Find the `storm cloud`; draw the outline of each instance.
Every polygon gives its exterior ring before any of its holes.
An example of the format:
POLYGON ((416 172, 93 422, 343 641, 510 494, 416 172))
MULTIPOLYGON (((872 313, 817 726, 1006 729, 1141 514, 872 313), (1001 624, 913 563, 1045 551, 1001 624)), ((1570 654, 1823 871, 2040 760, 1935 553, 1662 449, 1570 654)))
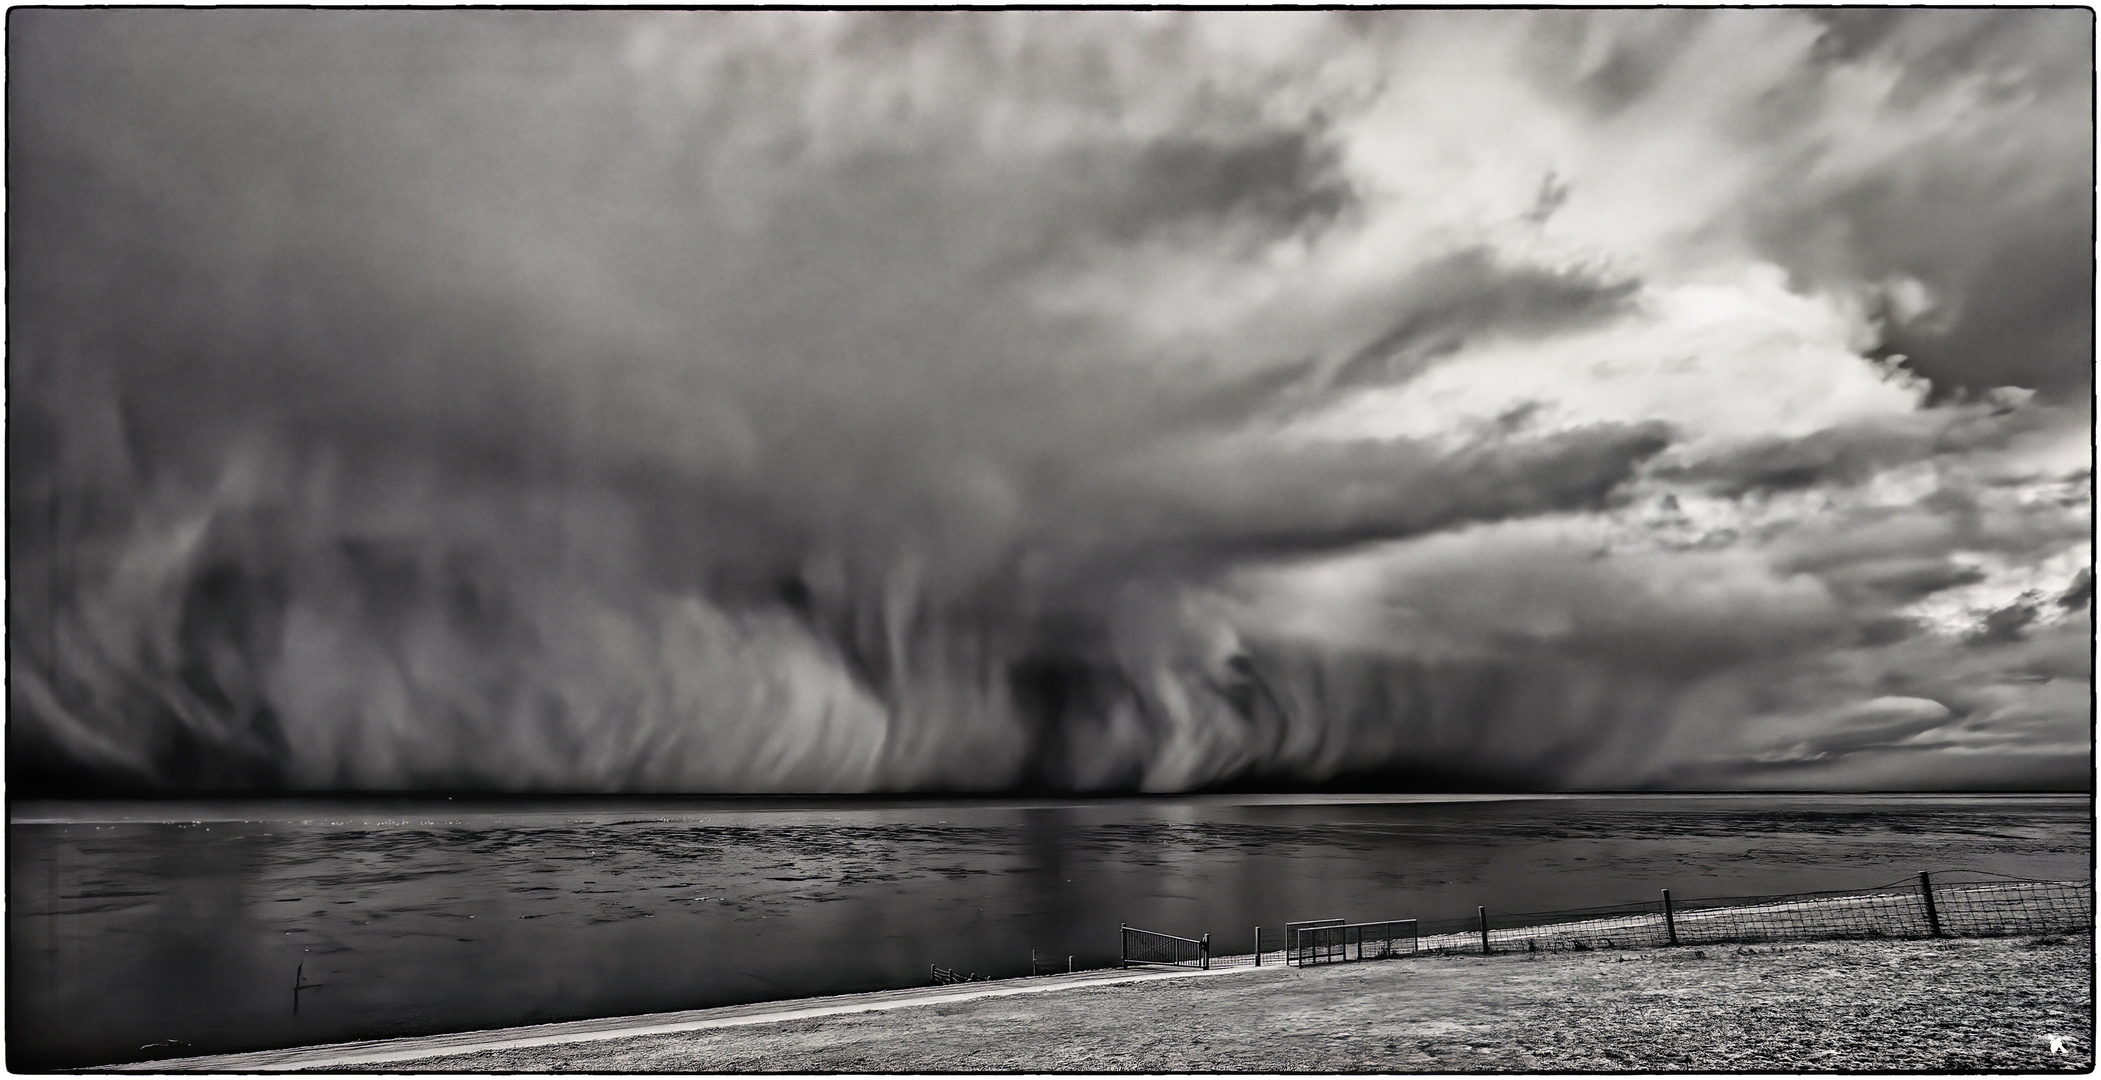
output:
POLYGON ((10 754, 16 781, 58 787, 608 791, 1183 790, 1248 778, 1287 784, 1384 771, 1561 786, 2075 786, 2087 752, 2091 667, 2065 651, 2090 626, 2091 20, 2084 11, 1947 12, 822 12, 35 10, 9 19, 10 754))

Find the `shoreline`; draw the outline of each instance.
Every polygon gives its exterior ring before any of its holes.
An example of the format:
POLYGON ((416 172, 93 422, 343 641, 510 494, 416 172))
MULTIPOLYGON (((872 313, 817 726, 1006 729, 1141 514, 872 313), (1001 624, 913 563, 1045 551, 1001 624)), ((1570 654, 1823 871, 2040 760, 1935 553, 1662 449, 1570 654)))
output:
POLYGON ((2093 1069, 2092 936, 1813 942, 1482 956, 1440 955, 1302 968, 1219 963, 1210 971, 1096 972, 938 987, 411 1039, 145 1062, 92 1070, 118 1073, 243 1071, 538 1072, 1346 1071, 1350 1072, 1995 1070, 2084 1072, 2093 1069))
MULTIPOLYGON (((1420 965, 1448 959, 1480 963, 1605 956, 1707 957, 1708 950, 1752 957, 1762 950, 1878 943, 1953 948, 2018 940, 2065 945, 2064 931, 1914 936, 1825 932, 1790 936, 1783 927, 1770 927, 1777 936, 1741 936, 1733 932, 1739 919, 1757 912, 1817 908, 1856 915, 1907 917, 1911 897, 1886 893, 1814 897, 1767 897, 1760 903, 1681 913, 1684 943, 1664 943, 1660 912, 1629 912, 1485 932, 1435 933, 1418 938, 1410 953, 1389 958, 1291 967, 1277 951, 1211 957, 1205 969, 1156 965, 911 987, 690 1010, 374 1040, 365 1040, 99 1066, 88 1071, 143 1072, 227 1072, 351 1069, 471 1055, 530 1053, 574 1044, 636 1038, 684 1036, 710 1030, 826 1018, 1023 995, 1239 973, 1267 972, 1296 974, 1395 963, 1420 965), (1491 955, 1472 951, 1484 935, 1496 949, 1491 955), (1704 928, 1710 932, 1704 941, 1693 938, 1704 928)), ((2003 882, 1939 888, 1944 902, 1960 890, 1995 892, 2008 888, 2003 882)), ((2073 936, 2085 941, 2091 971, 2093 939, 2090 932, 2073 936)))
POLYGON ((119 1073, 262 1072, 354 1067, 487 1052, 683 1033, 1113 985, 1272 970, 1274 966, 1257 967, 1250 956, 1214 958, 1212 969, 1179 968, 1105 969, 1020 978, 893 989, 659 1013, 462 1032, 156 1060, 95 1067, 78 1071, 119 1073))
MULTIPOLYGON (((1539 916, 1552 916, 1586 939, 1571 950, 1662 945, 1666 929, 1652 901, 1618 902, 1695 865, 1703 893, 1734 907, 1785 884, 1874 886, 1931 847, 1959 866, 2060 858, 2086 837, 2058 810, 1929 809, 1918 814, 1794 814, 1787 805, 1748 813, 1623 813, 1609 805, 1553 821, 1532 810, 1393 815, 1265 812, 1214 824, 1201 811, 1015 819, 922 813, 901 821, 847 816, 780 833, 740 821, 722 829, 640 825, 602 830, 511 825, 473 833, 183 828, 38 834, 50 857, 34 861, 18 918, 37 942, 24 983, 54 990, 27 1000, 15 1060, 45 1069, 122 1068, 146 1059, 249 1053, 924 986, 929 958, 996 976, 1026 976, 1030 966, 1009 961, 1044 936, 1094 946, 1092 926, 1115 926, 1128 895, 1148 902, 1137 923, 1182 933, 1208 928, 1216 951, 1237 953, 1257 920, 1273 950, 1277 929, 1247 913, 1392 914, 1365 850, 1426 854, 1408 872, 1422 880, 1511 898, 1491 907, 1496 947, 1551 944, 1539 916), (1235 892, 1173 887, 1153 859, 1196 867, 1246 865, 1262 884, 1235 892), (140 933, 214 948, 205 965, 149 964, 112 946, 140 933), (933 904, 967 923, 968 934, 912 936, 933 904), (834 946, 777 957, 751 942, 781 934, 834 946), (272 987, 326 981, 299 1016, 272 987), (1495 857, 1472 876, 1445 864, 1479 858, 1451 839, 1476 840, 1495 857), (1745 837, 1790 857, 1727 858, 1745 837), (1644 825, 1631 869, 1622 838, 1628 822, 1644 825), (1847 877, 1814 873, 1822 863, 1845 864, 1847 877), (1070 865, 1042 861, 1045 838, 1070 865), (1309 850, 1323 873, 1299 873, 1309 850), (1912 855, 1864 881, 1864 872, 1912 855)), ((1711 934, 1703 901, 1677 894, 1680 928, 1694 943, 1840 921, 1793 905, 1711 934)), ((1421 946, 1470 948, 1472 920, 1426 909, 1421 946)), ((1891 937, 1925 930, 1921 912, 1891 912, 1899 921, 1873 920, 1891 937)), ((1115 939, 1106 948, 1080 949, 1080 968, 1113 970, 1115 939)), ((1965 903, 1942 920, 1971 925, 1984 905, 1965 903)), ((2091 885, 2067 900, 2091 913, 2091 885)))

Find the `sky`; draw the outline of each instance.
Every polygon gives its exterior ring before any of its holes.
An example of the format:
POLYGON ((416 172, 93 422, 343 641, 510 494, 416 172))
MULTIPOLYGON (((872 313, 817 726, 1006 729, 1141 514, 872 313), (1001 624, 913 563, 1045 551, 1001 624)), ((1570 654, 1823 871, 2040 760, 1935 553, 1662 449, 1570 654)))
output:
POLYGON ((1149 791, 1367 783, 1546 789, 2072 789, 2092 783, 2093 16, 2088 10, 1019 12, 15 10, 8 21, 9 778, 19 789, 638 792, 1149 791))

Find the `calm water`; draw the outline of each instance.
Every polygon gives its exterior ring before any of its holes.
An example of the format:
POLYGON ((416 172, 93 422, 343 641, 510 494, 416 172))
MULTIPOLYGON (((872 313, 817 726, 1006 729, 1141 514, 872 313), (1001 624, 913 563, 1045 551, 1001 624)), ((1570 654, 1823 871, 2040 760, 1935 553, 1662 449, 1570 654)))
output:
POLYGON ((1683 897, 1875 886, 1920 869, 1977 869, 2021 876, 2084 880, 2091 875, 2093 811, 2085 797, 1633 796, 1501 799, 1217 796, 1167 800, 893 803, 617 800, 455 804, 448 802, 16 803, 9 829, 9 1066, 21 1070, 676 1009, 926 983, 930 964, 1001 976, 1027 974, 1031 952, 1097 967, 1114 963, 1120 922, 1192 936, 1209 931, 1219 953, 1250 951, 1254 926, 1315 917, 1430 919, 1469 914, 1478 903, 1513 912, 1647 899, 1664 887, 1683 897))

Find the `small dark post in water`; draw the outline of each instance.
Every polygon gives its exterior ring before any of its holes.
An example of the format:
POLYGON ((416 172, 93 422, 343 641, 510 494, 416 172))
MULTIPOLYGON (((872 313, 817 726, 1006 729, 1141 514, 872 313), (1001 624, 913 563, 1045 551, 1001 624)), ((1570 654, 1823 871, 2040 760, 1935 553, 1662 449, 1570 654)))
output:
POLYGON ((1933 937, 1943 936, 1932 889, 1927 871, 1920 871, 1918 876, 1930 932, 1933 937))
POLYGON ((1210 935, 1206 932, 1201 938, 1199 950, 1200 968, 1207 970, 1210 966, 1210 935))
POLYGON ((1678 940, 1675 929, 1674 912, 1670 892, 1667 888, 1662 891, 1662 908, 1664 916, 1667 940, 1667 944, 1671 946, 1677 946, 1678 940))
POLYGON ((1491 953, 1489 934, 1489 923, 1486 914, 1485 906, 1477 907, 1482 950, 1484 955, 1491 953))
POLYGON ((312 983, 305 983, 303 979, 303 958, 295 970, 295 984, 293 988, 293 995, 292 1010, 295 1015, 299 1012, 300 994, 306 989, 319 988, 326 984, 312 983))
POLYGON ((1255 928, 1255 966, 1261 966, 1262 954, 1262 943, 1261 928, 1258 924, 1255 928))

